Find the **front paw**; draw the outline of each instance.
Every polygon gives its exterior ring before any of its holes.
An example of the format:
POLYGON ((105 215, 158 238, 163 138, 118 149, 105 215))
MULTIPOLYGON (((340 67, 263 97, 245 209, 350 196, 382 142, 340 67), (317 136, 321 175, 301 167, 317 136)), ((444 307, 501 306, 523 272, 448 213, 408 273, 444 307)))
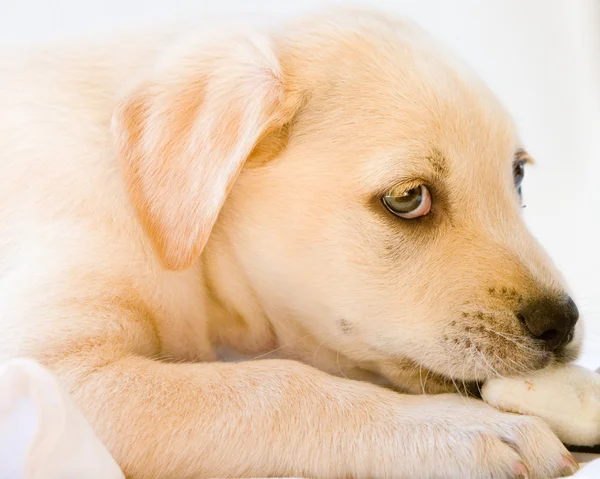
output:
POLYGON ((500 412, 479 401, 437 396, 426 399, 427 421, 418 437, 409 438, 415 448, 413 453, 421 459, 419 465, 401 477, 470 478, 552 478, 570 476, 579 469, 577 463, 558 438, 542 420, 532 417, 500 412))
POLYGON ((549 478, 570 476, 579 469, 577 463, 561 442, 544 422, 537 418, 499 412, 489 408, 472 407, 455 416, 451 422, 451 427, 445 440, 450 461, 460 461, 455 465, 458 469, 443 477, 496 478, 549 478))
POLYGON ((482 389, 482 397, 489 404, 501 410, 537 416, 543 419, 564 443, 579 446, 592 446, 600 444, 600 375, 584 368, 573 365, 564 365, 540 371, 524 378, 493 379, 486 383, 482 389))

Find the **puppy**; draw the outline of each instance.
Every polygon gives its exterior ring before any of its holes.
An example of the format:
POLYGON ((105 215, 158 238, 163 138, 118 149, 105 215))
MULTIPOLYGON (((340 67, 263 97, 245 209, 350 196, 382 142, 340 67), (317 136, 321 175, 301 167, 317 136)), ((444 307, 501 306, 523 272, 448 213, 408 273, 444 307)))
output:
POLYGON ((577 465, 548 427, 538 419, 499 412, 481 402, 450 393, 427 397, 397 393, 445 393, 466 390, 486 378, 535 370, 574 358, 580 338, 577 310, 553 264, 527 231, 521 216, 521 181, 528 156, 506 111, 475 76, 441 50, 415 25, 386 15, 353 10, 331 10, 292 21, 281 28, 224 34, 203 30, 6 54, 0 63, 0 359, 26 355, 53 369, 129 478, 163 478, 299 475, 318 477, 549 477, 573 472, 577 465), (225 351, 260 360, 235 363, 217 361, 225 351))

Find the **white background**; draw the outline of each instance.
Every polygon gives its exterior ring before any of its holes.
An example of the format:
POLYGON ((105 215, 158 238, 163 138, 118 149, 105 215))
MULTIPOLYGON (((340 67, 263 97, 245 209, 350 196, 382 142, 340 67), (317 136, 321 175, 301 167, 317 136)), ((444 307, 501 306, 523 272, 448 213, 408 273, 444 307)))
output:
MULTIPOLYGON (((600 176, 600 0, 364 0, 360 3, 406 14, 413 18, 466 59, 490 85, 512 112, 519 126, 528 149, 537 160, 537 167, 528 171, 525 186, 526 218, 533 232, 551 253, 571 285, 587 325, 587 335, 582 362, 591 367, 600 367, 600 201, 598 184, 600 176)), ((129 27, 173 22, 209 16, 250 15, 267 16, 274 19, 328 3, 346 3, 341 1, 239 0, 0 0, 0 45, 108 32, 129 27)))

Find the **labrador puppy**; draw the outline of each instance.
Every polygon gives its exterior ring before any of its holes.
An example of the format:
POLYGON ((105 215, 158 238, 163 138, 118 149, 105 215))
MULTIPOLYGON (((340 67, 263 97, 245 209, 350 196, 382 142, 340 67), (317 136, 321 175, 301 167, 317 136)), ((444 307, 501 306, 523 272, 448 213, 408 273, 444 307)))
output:
POLYGON ((464 395, 486 378, 523 373, 573 359, 580 339, 577 310, 553 264, 528 232, 521 216, 521 183, 528 157, 508 114, 481 82, 412 23, 383 14, 337 8, 297 19, 280 27, 230 32, 203 29, 5 53, 0 64, 0 359, 26 355, 51 368, 129 477, 147 479, 291 475, 319 477, 548 477, 572 473, 578 466, 549 428, 539 419, 501 412, 464 395), (260 361, 220 362, 232 354, 260 361))

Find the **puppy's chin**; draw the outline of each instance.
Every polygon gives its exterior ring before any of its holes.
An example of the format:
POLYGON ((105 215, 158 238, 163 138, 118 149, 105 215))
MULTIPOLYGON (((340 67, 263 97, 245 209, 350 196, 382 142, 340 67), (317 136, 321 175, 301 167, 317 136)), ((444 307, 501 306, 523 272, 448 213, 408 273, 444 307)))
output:
POLYGON ((458 384, 470 384, 470 390, 475 391, 477 385, 482 383, 491 378, 519 376, 543 369, 556 362, 568 362, 575 354, 566 350, 560 352, 560 356, 540 348, 531 347, 527 350, 508 351, 499 349, 473 355, 471 351, 447 357, 445 361, 440 361, 428 368, 431 372, 443 382, 454 386, 458 384))
POLYGON ((446 375, 442 372, 436 372, 437 376, 453 384, 458 383, 462 384, 464 382, 469 385, 469 389, 472 395, 476 396, 480 395, 479 387, 488 379, 495 377, 519 377, 533 372, 542 370, 555 364, 563 364, 575 361, 579 356, 581 347, 579 343, 576 344, 570 344, 554 352, 543 351, 532 361, 522 360, 520 363, 518 358, 503 358, 497 357, 493 359, 487 358, 486 368, 480 370, 476 368, 470 370, 470 374, 450 374, 446 375))
MULTIPOLYGON (((446 348, 434 355, 431 350, 423 358, 391 355, 380 363, 377 372, 391 383, 393 389, 410 394, 422 394, 459 393, 463 395, 478 397, 480 393, 479 388, 488 379, 500 377, 518 377, 540 370, 557 363, 565 363, 575 360, 579 354, 580 344, 579 338, 571 343, 555 351, 548 351, 541 342, 528 339, 521 342, 507 336, 501 336, 492 343, 483 341, 487 337, 472 334, 456 337, 452 344, 460 347, 446 348)), ((448 344, 445 334, 437 344, 448 344)))
POLYGON ((453 378, 429 371, 421 368, 419 376, 419 381, 410 385, 404 384, 393 388, 399 391, 412 394, 434 394, 455 393, 465 397, 481 398, 481 387, 484 381, 465 380, 461 378, 453 378))
POLYGON ((470 379, 464 379, 460 377, 454 377, 429 369, 417 361, 404 357, 395 357, 387 361, 380 363, 378 369, 378 374, 385 378, 388 383, 390 388, 399 392, 409 394, 437 394, 454 393, 470 397, 480 397, 480 387, 483 382, 470 379))
POLYGON ((554 362, 556 363, 563 364, 572 362, 578 359, 580 355, 581 349, 580 343, 572 343, 557 351, 554 356, 554 362))
POLYGON ((579 343, 575 344, 570 344, 554 353, 550 353, 531 364, 523 365, 522 369, 510 368, 510 370, 498 370, 493 374, 486 372, 482 378, 474 379, 472 377, 452 376, 437 372, 428 371, 422 368, 421 377, 425 376, 425 384, 421 381, 419 393, 430 394, 435 394, 453 392, 465 396, 481 399, 481 389, 485 381, 493 376, 497 376, 512 377, 524 375, 535 371, 544 369, 556 363, 562 364, 571 362, 577 359, 579 355, 581 347, 579 343), (432 382, 427 381, 430 377, 436 379, 432 382))

